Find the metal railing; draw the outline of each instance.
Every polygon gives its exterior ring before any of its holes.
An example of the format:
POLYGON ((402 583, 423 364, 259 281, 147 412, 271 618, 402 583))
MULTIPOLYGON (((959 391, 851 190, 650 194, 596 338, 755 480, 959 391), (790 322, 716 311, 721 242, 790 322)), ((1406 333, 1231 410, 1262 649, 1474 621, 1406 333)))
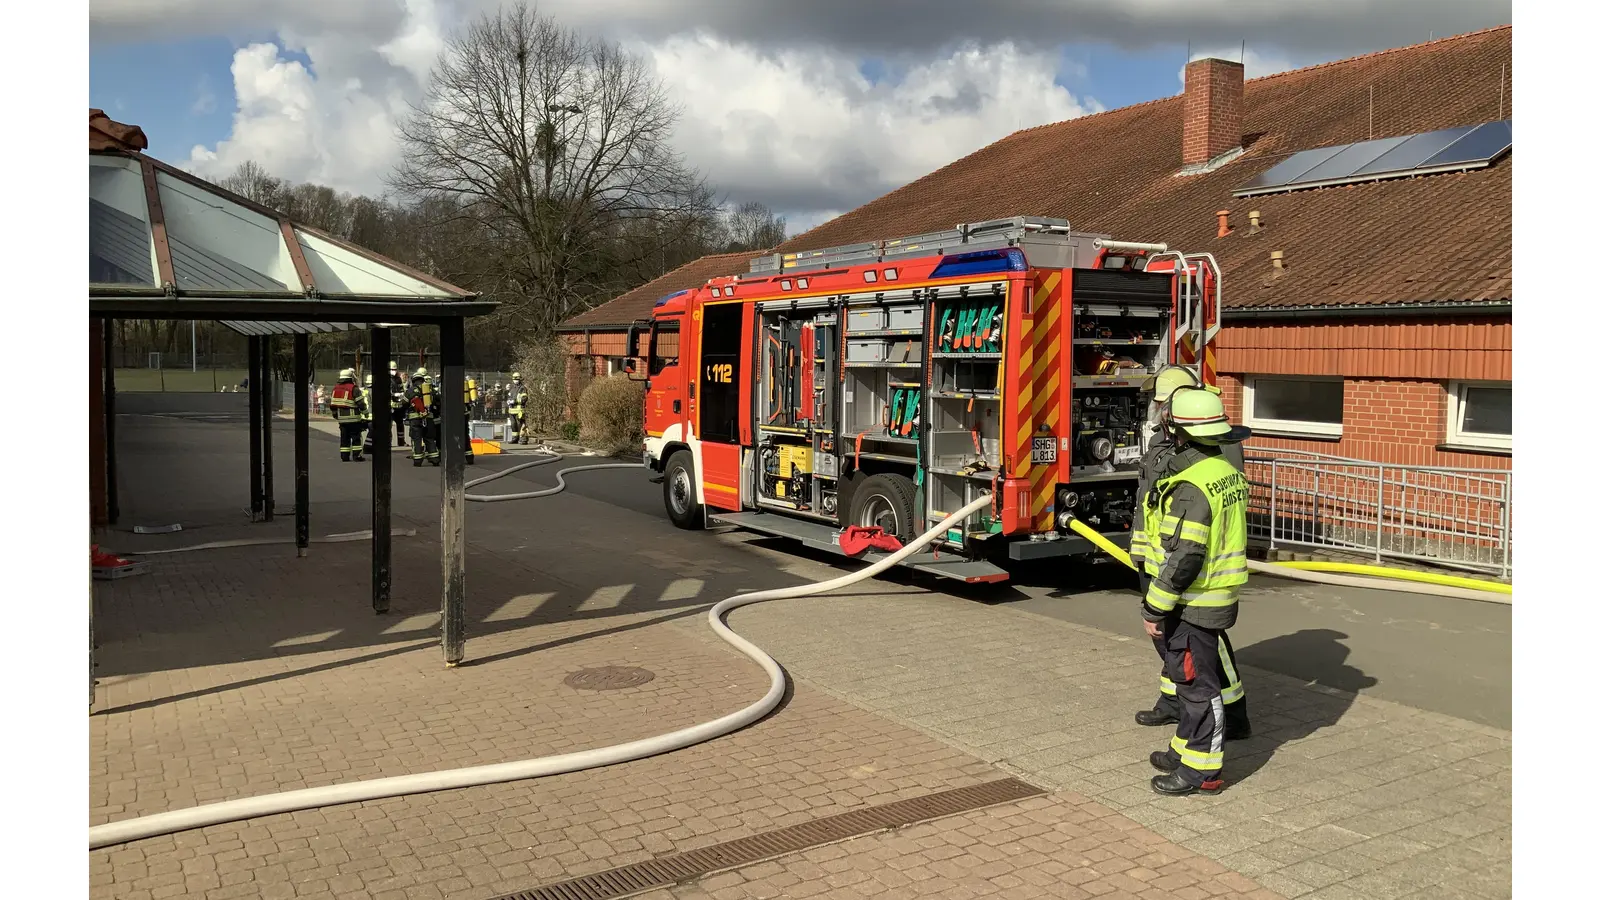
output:
POLYGON ((1317 548, 1371 556, 1377 563, 1387 558, 1421 561, 1509 577, 1512 569, 1511 528, 1512 473, 1508 470, 1466 469, 1386 464, 1276 448, 1245 450, 1246 475, 1251 484, 1249 537, 1274 549, 1284 545, 1317 548))

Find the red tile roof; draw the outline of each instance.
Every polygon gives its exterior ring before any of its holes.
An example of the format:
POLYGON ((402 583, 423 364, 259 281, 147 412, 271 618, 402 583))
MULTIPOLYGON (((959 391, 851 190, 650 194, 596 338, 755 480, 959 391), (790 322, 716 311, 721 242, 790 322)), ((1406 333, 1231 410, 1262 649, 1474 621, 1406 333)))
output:
POLYGON ((1501 27, 1246 81, 1243 131, 1248 150, 1242 157, 1208 174, 1174 177, 1181 164, 1183 97, 1176 96, 1018 132, 786 242, 779 249, 787 252, 923 233, 962 223, 1022 214, 1067 218, 1077 230, 1216 254, 1224 274, 1224 300, 1229 307, 1356 305, 1408 302, 1509 300, 1511 288, 1511 157, 1483 170, 1235 199, 1231 192, 1294 151, 1511 118, 1511 26, 1501 27), (1230 209, 1234 233, 1218 239, 1216 211, 1230 209), (1262 211, 1263 232, 1247 236, 1249 210, 1262 211), (1269 261, 1272 250, 1285 251, 1286 269, 1275 273, 1269 261))
MULTIPOLYGON (((1184 103, 1179 95, 1017 132, 795 238, 777 248, 787 252, 913 235, 969 222, 1023 215, 1068 218, 1076 230, 1215 253, 1223 270, 1225 304, 1230 307, 1336 306, 1510 300, 1512 160, 1507 155, 1489 169, 1235 199, 1231 192, 1295 151, 1511 118, 1511 26, 1501 27, 1253 79, 1245 82, 1244 156, 1209 173, 1180 177, 1184 103), (1231 209, 1232 234, 1218 239, 1216 211, 1231 209), (1249 235, 1247 212, 1261 211, 1262 233, 1249 235), (1269 255, 1284 250, 1286 269, 1273 270, 1269 255)), ((647 315, 655 299, 719 275, 744 273, 750 253, 703 257, 567 322, 568 327, 620 326, 647 315)))
POLYGON ((567 320, 561 325, 561 330, 581 330, 585 328, 624 328, 636 320, 648 318, 656 301, 673 292, 701 286, 710 278, 747 273, 750 260, 762 254, 746 252, 707 255, 687 263, 597 307, 567 320))

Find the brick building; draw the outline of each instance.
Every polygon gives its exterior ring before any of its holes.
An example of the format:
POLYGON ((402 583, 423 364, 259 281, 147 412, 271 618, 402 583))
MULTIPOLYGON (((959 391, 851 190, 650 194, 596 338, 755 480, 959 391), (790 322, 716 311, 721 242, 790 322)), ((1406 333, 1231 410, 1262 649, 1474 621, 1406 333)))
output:
MULTIPOLYGON (((1256 430, 1252 445, 1403 464, 1509 469, 1511 449, 1511 159, 1506 149, 1469 165, 1396 167, 1366 176, 1390 151, 1501 127, 1509 147, 1511 27, 1503 27, 1248 80, 1240 63, 1206 58, 1188 64, 1183 94, 1015 133, 785 243, 779 251, 799 251, 933 231, 961 223, 1023 214, 1067 218, 1076 229, 1216 254, 1224 274, 1224 326, 1219 345, 1219 369, 1231 416, 1256 430), (1338 177, 1306 178, 1344 146, 1373 165, 1350 167, 1338 177), (1280 169, 1306 163, 1293 186, 1280 169)), ((568 322, 566 331, 575 369, 621 356, 627 323, 646 316, 657 298, 716 276, 746 272, 749 253, 704 257, 568 322)))

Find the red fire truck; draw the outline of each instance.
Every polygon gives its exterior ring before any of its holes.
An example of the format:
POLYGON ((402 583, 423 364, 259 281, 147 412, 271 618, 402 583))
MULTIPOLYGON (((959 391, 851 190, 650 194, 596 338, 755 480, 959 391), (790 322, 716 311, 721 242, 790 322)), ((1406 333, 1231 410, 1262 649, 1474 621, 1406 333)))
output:
POLYGON ((839 553, 839 532, 849 525, 876 526, 904 541, 984 494, 992 502, 905 565, 968 582, 1003 581, 1007 561, 1091 552, 1091 545, 1064 525, 1067 511, 1126 547, 1132 518, 1138 463, 1151 431, 1146 379, 1163 365, 1186 365, 1215 385, 1214 342, 1220 323, 1220 275, 1213 257, 1074 232, 1065 220, 1017 216, 906 238, 757 258, 745 275, 721 278, 658 300, 649 321, 636 322, 630 335, 632 377, 646 380, 644 457, 661 481, 668 515, 679 528, 732 525, 798 540, 839 553))

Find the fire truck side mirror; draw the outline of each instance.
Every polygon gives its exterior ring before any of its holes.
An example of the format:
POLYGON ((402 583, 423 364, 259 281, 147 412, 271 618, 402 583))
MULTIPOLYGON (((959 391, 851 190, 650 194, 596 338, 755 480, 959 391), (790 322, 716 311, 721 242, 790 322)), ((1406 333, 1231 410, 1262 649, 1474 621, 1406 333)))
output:
POLYGON ((646 362, 643 357, 634 356, 627 359, 624 365, 624 370, 630 381, 648 381, 648 372, 646 362))

